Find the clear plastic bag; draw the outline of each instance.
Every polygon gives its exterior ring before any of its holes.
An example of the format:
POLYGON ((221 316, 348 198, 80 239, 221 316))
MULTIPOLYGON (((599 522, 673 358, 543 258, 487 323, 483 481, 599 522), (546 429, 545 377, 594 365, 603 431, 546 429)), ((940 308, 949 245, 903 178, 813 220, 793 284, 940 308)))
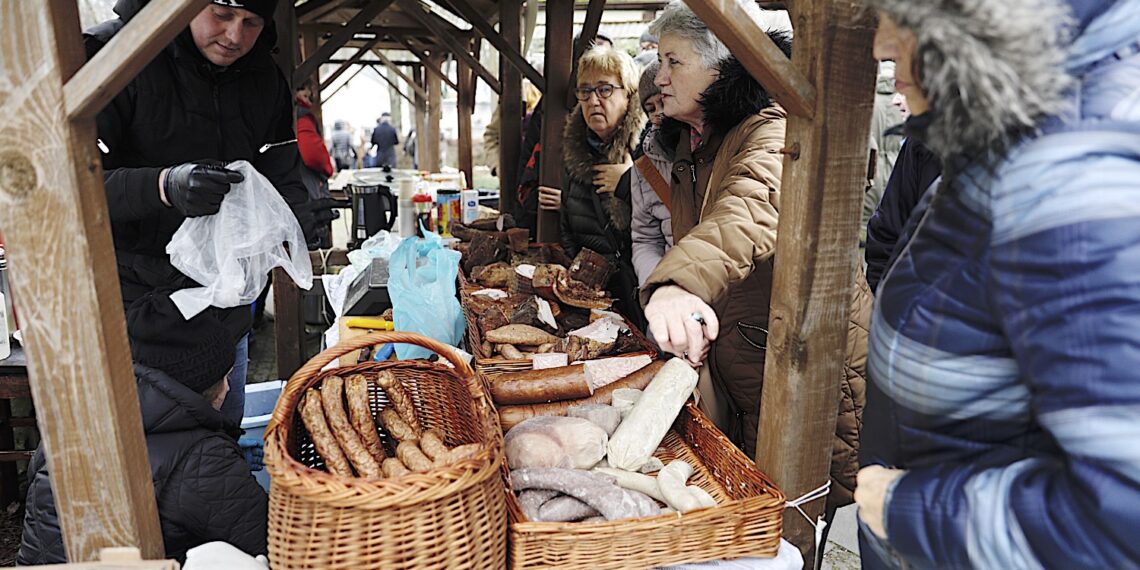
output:
MULTIPOLYGON (((457 296, 456 286, 461 254, 457 251, 445 248, 439 235, 427 231, 423 240, 413 237, 405 238, 392 255, 390 262, 388 290, 393 306, 394 329, 403 332, 413 332, 427 336, 452 346, 458 346, 462 338, 465 321, 457 296)), ((398 344, 395 351, 401 360, 429 357, 433 353, 426 348, 407 344, 398 344)))
POLYGON ((294 214, 274 186, 247 161, 237 161, 226 166, 245 175, 244 182, 234 184, 215 215, 187 218, 175 233, 166 249, 175 268, 204 286, 177 291, 170 296, 185 318, 189 319, 209 307, 230 308, 253 303, 267 284, 270 270, 281 266, 300 288, 307 290, 312 287, 312 269, 304 236, 294 214))

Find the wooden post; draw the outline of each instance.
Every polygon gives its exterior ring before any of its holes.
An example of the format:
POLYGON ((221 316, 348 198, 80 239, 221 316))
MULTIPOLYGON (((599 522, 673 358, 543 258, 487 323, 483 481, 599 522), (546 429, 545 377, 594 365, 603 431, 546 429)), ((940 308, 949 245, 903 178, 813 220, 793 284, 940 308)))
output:
MULTIPOLYGON (((575 79, 571 77, 574 0, 548 0, 546 7, 545 75, 547 80, 547 89, 543 101, 543 118, 542 149, 540 173, 540 184, 561 189, 563 176, 562 135, 568 110, 565 101, 575 79)), ((538 215, 538 242, 559 242, 559 213, 540 209, 538 215)))
POLYGON ((385 10, 394 0, 377 0, 368 3, 361 9, 343 29, 335 34, 312 54, 306 54, 306 59, 294 72, 294 82, 301 81, 305 77, 317 72, 320 65, 332 56, 339 48, 343 46, 359 31, 369 24, 373 18, 385 10))
MULTIPOLYGON (((312 106, 311 111, 316 119, 318 124, 323 126, 322 107, 323 98, 320 87, 319 67, 309 76, 309 80, 312 87, 311 91, 312 95, 312 106)), ((306 31, 302 33, 302 56, 307 59, 318 50, 318 33, 313 31, 306 31)))
POLYGON ((385 80, 389 83, 389 94, 391 105, 392 124, 396 131, 402 143, 406 133, 403 127, 403 105, 398 98, 406 99, 410 104, 414 106, 414 101, 406 95, 403 92, 396 80, 398 78, 389 66, 383 71, 378 68, 374 67, 378 74, 383 75, 385 80))
MULTIPOLYGON (((852 282, 856 264, 857 228, 866 173, 868 134, 876 73, 871 53, 873 29, 869 14, 856 0, 818 0, 792 3, 792 21, 798 23, 792 64, 815 85, 814 118, 789 117, 786 142, 791 154, 785 158, 766 364, 758 436, 757 462, 791 500, 827 483, 845 353, 852 282)), ((801 549, 810 568, 815 556, 815 531, 797 511, 787 511, 784 520, 784 537, 801 549)), ((813 520, 823 513, 825 504, 823 498, 801 507, 813 520)))
MULTIPOLYGON (((428 94, 426 129, 419 141, 423 149, 421 153, 421 169, 431 172, 438 172, 441 166, 440 145, 440 126, 442 114, 442 83, 438 75, 433 73, 426 77, 426 90, 428 94)), ((437 54, 432 54, 424 65, 438 71, 443 63, 443 58, 437 54)))
MULTIPOLYGON (((504 213, 514 213, 517 207, 517 192, 519 181, 517 168, 522 151, 530 153, 530 149, 521 149, 523 107, 520 69, 511 64, 510 59, 500 51, 499 58, 499 69, 503 90, 499 99, 500 135, 500 151, 498 173, 500 184, 500 195, 499 210, 504 213)), ((508 46, 518 52, 521 45, 521 0, 500 0, 499 34, 508 46)))
MULTIPOLYGON (((427 113, 428 103, 426 97, 419 95, 420 91, 416 91, 415 102, 415 117, 416 139, 414 160, 418 169, 426 169, 424 160, 426 139, 427 123, 427 113)), ((426 93, 425 85, 426 86, 424 66, 418 65, 412 68, 415 83, 426 93)))
POLYGON ((460 40, 457 36, 463 33, 446 21, 427 11, 425 6, 418 0, 396 0, 404 12, 422 24, 431 34, 436 43, 452 53, 458 61, 462 61, 473 70, 497 93, 501 92, 501 86, 499 82, 470 52, 466 40, 460 40))
MULTIPOLYGON (((521 54, 518 42, 513 43, 504 37, 502 33, 496 33, 494 29, 480 13, 465 0, 450 0, 450 4, 466 19, 494 46, 499 53, 501 58, 505 58, 514 68, 522 73, 541 91, 545 91, 545 79, 521 54)), ((499 3, 501 13, 504 7, 513 5, 513 0, 499 3)), ((500 80, 503 73, 500 71, 500 80)), ((500 29, 502 24, 500 19, 500 29)))
POLYGON ((99 73, 76 74, 85 61, 76 1, 53 0, 45 2, 0 2, 0 36, 11 40, 0 44, 0 112, 10 119, 0 124, 0 227, 4 228, 13 285, 20 297, 29 377, 50 472, 66 552, 71 561, 93 561, 102 547, 135 546, 148 558, 162 558, 164 553, 125 326, 96 137, 94 114, 174 37, 207 2, 203 0, 157 0, 148 4, 119 34, 118 51, 100 59, 99 73), (103 66, 118 57, 119 64, 103 66))
MULTIPOLYGON (((276 52, 272 55, 285 77, 291 79, 293 71, 300 58, 300 46, 295 8, 292 2, 278 2, 274 17, 278 36, 276 52)), ((293 84, 294 91, 298 85, 293 84)))
MULTIPOLYGON (((574 44, 571 65, 572 69, 571 77, 576 78, 578 61, 587 48, 592 45, 597 35, 601 20, 601 16, 605 6, 605 0, 589 0, 585 19, 577 40, 574 44)), ((572 92, 568 90, 566 94, 566 106, 571 109, 577 102, 572 92)))
POLYGON ((275 342, 278 378, 287 379, 300 368, 306 359, 304 346, 305 326, 303 312, 301 291, 284 270, 276 267, 273 271, 273 283, 275 342))
POLYGON ((472 145, 472 132, 473 92, 476 87, 472 71, 463 59, 459 59, 457 69, 457 81, 460 88, 457 94, 458 144, 458 169, 464 173, 468 186, 474 187, 472 145))

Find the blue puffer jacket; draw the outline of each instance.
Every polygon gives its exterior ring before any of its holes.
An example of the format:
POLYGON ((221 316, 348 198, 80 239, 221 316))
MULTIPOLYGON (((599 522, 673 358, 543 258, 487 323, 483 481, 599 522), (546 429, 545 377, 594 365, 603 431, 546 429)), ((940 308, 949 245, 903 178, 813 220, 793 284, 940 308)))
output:
MULTIPOLYGON (((992 109, 974 109, 976 131, 949 128, 956 123, 944 120, 927 142, 944 158, 957 157, 908 246, 900 253, 879 290, 873 318, 862 460, 908 470, 888 492, 885 509, 889 546, 914 566, 965 568, 1136 568, 1140 562, 1140 0, 1074 2, 1075 40, 1060 40, 1064 61, 1053 66, 1063 74, 1056 102, 1041 94, 1036 110, 1053 117, 1037 121, 1038 132, 1005 138, 1016 126, 999 124, 1001 136, 984 136, 992 109), (994 160, 963 163, 961 159, 980 140, 994 160)), ((924 41, 939 42, 928 28, 938 16, 956 25, 951 34, 970 35, 976 45, 955 41, 966 50, 988 42, 989 53, 997 88, 1009 86, 1010 72, 1028 82, 1047 76, 1041 69, 1022 70, 1016 57, 1001 59, 1002 49, 1021 50, 1026 61, 1049 62, 1049 54, 1024 43, 1056 14, 1034 15, 1046 1, 962 2, 875 0, 904 25, 919 30, 920 55, 924 41), (973 17, 986 17, 986 25, 970 25, 973 17), (1019 27, 1004 38, 998 37, 1009 26, 1019 27), (1018 5, 1033 10, 1017 15, 1018 5)), ((923 70, 924 84, 944 82, 955 74, 942 66, 932 75, 923 70)), ((1033 97, 1007 97, 1003 102, 1011 112, 1033 97)), ((931 108, 944 112, 936 84, 931 108)))

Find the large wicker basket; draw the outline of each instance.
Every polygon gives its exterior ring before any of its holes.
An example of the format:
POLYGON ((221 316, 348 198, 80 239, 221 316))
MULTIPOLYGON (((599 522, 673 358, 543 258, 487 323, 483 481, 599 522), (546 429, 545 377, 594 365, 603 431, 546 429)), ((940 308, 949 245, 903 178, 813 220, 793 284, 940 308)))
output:
POLYGON ((269 511, 269 555, 274 569, 489 569, 505 567, 507 518, 502 475, 503 447, 496 416, 477 375, 451 348, 420 335, 401 333, 375 333, 331 347, 308 362, 288 381, 266 431, 266 463, 272 478, 269 511), (370 406, 375 418, 388 404, 385 394, 374 382, 378 371, 391 370, 412 394, 415 407, 423 426, 441 431, 448 445, 479 443, 486 447, 476 456, 445 468, 393 478, 347 478, 326 472, 296 409, 306 391, 331 375, 364 374, 370 381, 370 406), (412 343, 431 349, 452 363, 454 368, 424 361, 371 362, 319 372, 326 364, 345 354, 368 346, 391 342, 412 343))
POLYGON ((690 402, 686 404, 656 455, 665 462, 682 458, 696 469, 689 482, 711 492, 719 506, 681 515, 673 514, 631 520, 591 523, 527 522, 514 494, 508 491, 508 501, 511 519, 510 540, 510 561, 512 570, 539 568, 567 570, 635 569, 740 557, 773 557, 778 550, 785 502, 784 494, 690 402))
MULTIPOLYGON (((488 354, 483 349, 483 339, 478 324, 477 315, 472 309, 470 300, 472 293, 483 288, 470 282, 461 272, 459 276, 459 297, 466 321, 465 336, 468 348, 475 357, 475 362, 479 372, 489 377, 505 373, 530 370, 534 367, 530 359, 509 359, 488 354)), ((614 357, 631 357, 645 355, 657 358, 657 348, 641 331, 626 320, 633 337, 640 346, 639 350, 623 353, 614 357)))

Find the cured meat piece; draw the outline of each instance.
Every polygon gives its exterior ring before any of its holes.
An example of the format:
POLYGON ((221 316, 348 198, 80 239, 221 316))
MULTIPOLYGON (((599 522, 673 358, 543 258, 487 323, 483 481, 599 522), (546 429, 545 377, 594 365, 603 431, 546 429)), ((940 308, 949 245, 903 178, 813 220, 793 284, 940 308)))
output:
POLYGON ((345 391, 349 409, 349 414, 352 425, 360 436, 366 448, 376 461, 382 463, 386 458, 369 405, 368 381, 363 375, 357 374, 347 378, 345 382, 345 391))
POLYGON ((329 427, 345 455, 357 472, 364 477, 380 477, 382 473, 379 463, 374 456, 369 453, 360 436, 350 422, 344 409, 344 398, 343 379, 336 375, 325 378, 320 389, 321 401, 329 427))
POLYGON ((605 443, 609 438, 601 428, 584 419, 552 416, 543 416, 528 420, 511 429, 504 438, 505 452, 511 469, 548 467, 589 468, 598 463, 605 455, 605 443))
POLYGON ((602 404, 588 404, 586 405, 569 407, 567 411, 567 416, 585 419, 602 428, 608 435, 612 435, 622 420, 621 413, 615 408, 611 406, 602 404))
POLYGON ((558 300, 567 305, 587 309, 609 309, 613 300, 609 298, 604 290, 594 289, 580 282, 567 278, 561 277, 554 282, 553 291, 558 300))
POLYGON ((471 244, 463 261, 463 270, 469 274, 477 267, 486 265, 505 260, 508 254, 508 249, 505 240, 488 233, 480 233, 473 236, 471 244))
POLYGON ((621 488, 599 475, 582 470, 558 468, 547 468, 543 469, 520 469, 511 472, 512 487, 518 491, 529 489, 545 489, 554 490, 578 499, 595 509, 608 520, 617 520, 641 516, 643 506, 641 502, 621 488))
POLYGON ((540 508, 535 520, 546 522, 574 522, 599 515, 598 511, 577 499, 566 495, 547 500, 540 508))
POLYGON ((565 268, 572 264, 573 261, 558 244, 543 244, 540 248, 540 254, 544 263, 559 265, 565 268))
POLYGON ((534 296, 533 283, 533 277, 535 270, 535 266, 528 264, 521 264, 516 266, 512 275, 510 289, 513 294, 530 296, 534 296))
POLYGON ((320 393, 315 389, 309 389, 299 406, 303 423, 308 431, 318 453, 324 461, 327 469, 330 473, 345 477, 352 477, 353 473, 345 456, 330 429, 324 414, 320 393))
POLYGON ((651 456, 661 442, 686 401, 696 387, 698 375, 694 369, 679 358, 671 358, 644 390, 641 397, 609 441, 607 457, 612 466, 636 472, 651 456))
POLYGON ((488 288, 505 288, 509 287, 513 278, 514 271, 511 266, 504 262, 499 261, 477 267, 469 273, 472 279, 481 285, 488 288))
POLYGON ((487 340, 493 343, 518 345, 537 346, 548 343, 558 343, 560 339, 540 329, 528 325, 511 324, 487 332, 484 336, 487 340))
POLYGON ((605 256, 587 248, 582 248, 568 268, 570 279, 580 282, 590 289, 601 290, 605 288, 616 269, 605 256))
POLYGON ((489 231, 505 231, 516 227, 516 222, 513 216, 508 213, 504 213, 496 217, 488 217, 478 219, 467 225, 470 227, 478 230, 489 231))
POLYGON ((595 403, 604 404, 610 403, 613 392, 623 389, 636 389, 641 390, 647 386, 664 365, 665 361, 656 361, 626 377, 596 391, 590 397, 578 400, 562 401, 544 404, 504 406, 498 407, 501 428, 505 431, 531 417, 551 415, 559 416, 566 414, 566 410, 571 406, 595 403))
POLYGON ((520 505, 527 520, 536 521, 540 520, 539 516, 540 508, 548 501, 560 495, 557 491, 538 489, 524 490, 518 494, 518 498, 520 505))
POLYGON ((529 404, 585 398, 591 395, 589 379, 582 364, 557 368, 504 373, 492 379, 491 384, 492 397, 496 404, 507 405, 529 404))
POLYGON ((528 229, 524 228, 513 228, 506 231, 509 247, 511 251, 518 253, 526 253, 529 245, 530 233, 528 229))
POLYGON ((515 307, 510 319, 510 324, 520 324, 551 331, 557 330, 557 324, 550 310, 550 306, 548 302, 532 295, 525 301, 515 307))
POLYGON ((554 292, 554 288, 555 282, 568 271, 562 265, 544 264, 537 265, 532 280, 532 287, 536 295, 551 301, 557 301, 558 299, 554 292))
POLYGON ((423 429, 418 419, 411 395, 391 371, 383 371, 377 374, 377 383, 386 393, 392 408, 396 410, 408 425, 417 433, 423 429))

